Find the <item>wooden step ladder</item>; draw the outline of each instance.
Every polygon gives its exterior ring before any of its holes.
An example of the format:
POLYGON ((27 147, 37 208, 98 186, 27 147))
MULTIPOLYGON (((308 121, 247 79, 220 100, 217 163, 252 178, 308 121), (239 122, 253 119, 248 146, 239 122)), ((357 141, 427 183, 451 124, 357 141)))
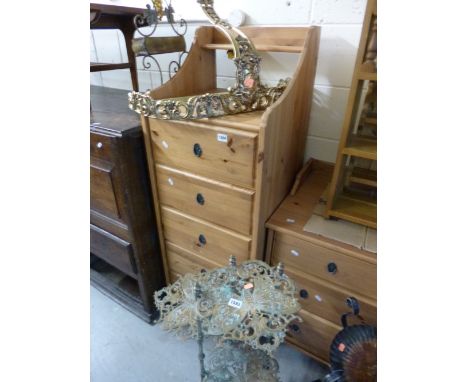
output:
POLYGON ((368 0, 352 83, 333 175, 330 185, 325 217, 343 219, 375 228, 377 224, 377 7, 376 0, 368 0))

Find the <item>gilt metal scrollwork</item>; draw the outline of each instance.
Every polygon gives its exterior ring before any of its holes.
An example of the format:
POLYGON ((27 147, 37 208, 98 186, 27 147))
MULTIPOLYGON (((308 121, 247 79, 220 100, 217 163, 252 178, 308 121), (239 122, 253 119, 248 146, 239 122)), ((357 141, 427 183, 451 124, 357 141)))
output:
POLYGON ((186 274, 171 285, 155 293, 155 304, 160 313, 160 320, 165 329, 175 331, 178 335, 197 338, 200 319, 203 335, 219 336, 224 340, 240 341, 255 349, 263 350, 270 354, 284 341, 286 329, 292 320, 300 319, 296 314, 301 307, 294 295, 295 291, 294 283, 277 267, 271 267, 260 261, 248 261, 241 264, 195 274, 186 274))
POLYGON ((260 350, 256 350, 237 342, 230 341, 221 346, 216 347, 207 358, 204 382, 267 382, 279 382, 279 365, 275 358, 260 350))
POLYGON ((267 87, 260 82, 260 65, 261 59, 252 41, 241 31, 219 17, 213 8, 214 0, 197 0, 212 24, 223 32, 231 43, 234 62, 236 66, 236 81, 235 86, 228 88, 226 92, 209 93, 201 95, 155 100, 147 93, 141 93, 135 92, 129 93, 129 107, 136 112, 151 118, 181 120, 207 118, 266 109, 276 101, 283 93, 288 83, 289 79, 279 81, 278 85, 274 87, 267 87))
POLYGON ((179 336, 197 339, 199 350, 200 372, 202 382, 228 382, 279 381, 277 361, 273 358, 272 353, 283 341, 289 324, 294 320, 302 321, 296 314, 301 308, 295 296, 295 285, 287 276, 281 263, 276 267, 271 267, 260 261, 248 261, 238 265, 234 256, 231 256, 228 267, 202 272, 195 274, 186 274, 170 285, 155 293, 155 304, 160 314, 159 319, 164 329, 173 331, 179 336), (204 339, 207 335, 217 339, 219 343, 205 363, 204 339))

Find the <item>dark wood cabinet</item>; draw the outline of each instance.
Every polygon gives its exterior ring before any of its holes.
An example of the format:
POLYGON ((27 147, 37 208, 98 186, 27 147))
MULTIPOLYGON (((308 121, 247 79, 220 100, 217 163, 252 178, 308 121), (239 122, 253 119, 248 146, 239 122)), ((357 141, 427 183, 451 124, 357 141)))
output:
POLYGON ((156 314, 153 301, 153 293, 165 285, 164 274, 156 226, 141 126, 138 116, 127 108, 127 91, 91 86, 90 156, 90 226, 91 282, 99 289, 147 321, 152 323, 156 314))

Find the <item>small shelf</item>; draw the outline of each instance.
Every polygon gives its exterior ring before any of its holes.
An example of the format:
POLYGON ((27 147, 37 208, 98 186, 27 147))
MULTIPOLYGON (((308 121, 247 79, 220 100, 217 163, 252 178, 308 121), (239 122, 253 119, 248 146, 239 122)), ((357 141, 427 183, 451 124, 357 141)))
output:
POLYGON ((122 69, 130 69, 130 66, 131 67, 129 63, 101 63, 91 62, 90 65, 90 72, 104 71, 122 69))
POLYGON ((373 126, 377 126, 377 118, 375 117, 364 117, 362 121, 366 124, 373 125, 373 126))
POLYGON ((361 71, 357 73, 357 78, 360 80, 366 80, 373 81, 377 81, 377 74, 378 73, 374 72, 361 71))
POLYGON ((355 168, 349 169, 348 175, 348 179, 350 182, 364 185, 372 187, 377 187, 377 172, 373 170, 366 169, 358 167, 353 167, 355 168))
POLYGON ((328 211, 329 216, 343 219, 367 226, 373 228, 377 228, 377 208, 376 201, 372 199, 367 200, 361 196, 357 198, 342 194, 337 197, 333 206, 333 209, 328 211))
POLYGON ((153 324, 156 316, 156 312, 150 313, 146 312, 143 306, 143 302, 140 295, 138 281, 120 271, 103 260, 91 254, 91 265, 90 272, 91 284, 101 292, 115 301, 147 322, 153 324))
MULTIPOLYGON (((254 47, 258 50, 256 51, 275 52, 297 53, 301 53, 303 50, 303 46, 283 45, 273 45, 259 44, 254 47)), ((218 44, 210 43, 202 45, 202 48, 212 50, 228 50, 232 49, 232 44, 218 44)))
POLYGON ((368 159, 373 160, 377 160, 377 143, 375 140, 367 139, 359 138, 361 139, 353 139, 348 146, 343 149, 342 153, 348 155, 356 157, 368 159))

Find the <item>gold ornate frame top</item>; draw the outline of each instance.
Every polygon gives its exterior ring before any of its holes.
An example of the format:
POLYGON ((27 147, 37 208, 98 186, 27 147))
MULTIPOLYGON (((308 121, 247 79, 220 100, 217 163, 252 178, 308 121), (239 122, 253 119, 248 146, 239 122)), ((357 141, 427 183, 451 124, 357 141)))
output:
POLYGON ((252 41, 241 31, 219 17, 213 8, 214 0, 197 0, 212 24, 226 36, 232 45, 233 60, 236 66, 236 82, 234 87, 229 88, 224 92, 207 93, 200 95, 155 100, 147 93, 129 92, 129 107, 136 112, 151 118, 170 120, 184 120, 216 117, 265 109, 274 103, 281 95, 287 86, 288 80, 280 80, 277 86, 269 87, 262 85, 260 81, 260 65, 261 59, 252 41))

